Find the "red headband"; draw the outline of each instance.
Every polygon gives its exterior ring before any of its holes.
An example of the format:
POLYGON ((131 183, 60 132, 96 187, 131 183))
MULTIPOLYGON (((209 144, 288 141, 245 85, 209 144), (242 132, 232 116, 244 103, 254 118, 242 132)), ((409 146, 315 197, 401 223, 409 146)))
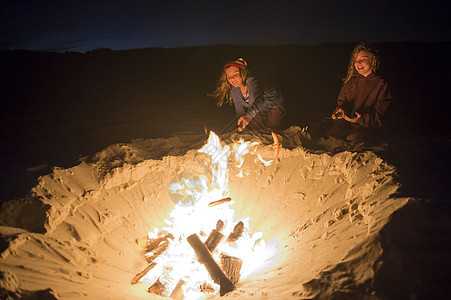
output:
POLYGON ((226 64, 224 67, 224 69, 230 66, 234 66, 239 67, 245 69, 246 69, 247 65, 246 61, 242 58, 240 58, 236 60, 226 64))
POLYGON ((224 68, 227 68, 229 66, 235 66, 245 69, 246 67, 242 65, 235 63, 231 62, 233 63, 229 63, 224 66, 224 68))

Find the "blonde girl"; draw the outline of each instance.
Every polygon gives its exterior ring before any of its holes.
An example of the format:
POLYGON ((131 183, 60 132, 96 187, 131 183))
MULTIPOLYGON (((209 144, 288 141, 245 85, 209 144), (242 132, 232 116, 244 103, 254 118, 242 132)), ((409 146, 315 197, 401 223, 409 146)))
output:
POLYGON ((282 120, 284 100, 280 92, 273 88, 262 85, 258 80, 253 77, 247 67, 247 63, 243 58, 239 58, 224 65, 222 73, 219 80, 215 92, 211 95, 218 99, 217 105, 220 106, 227 104, 234 105, 237 119, 238 130, 241 131, 245 129, 255 130, 276 129, 280 128, 282 120))

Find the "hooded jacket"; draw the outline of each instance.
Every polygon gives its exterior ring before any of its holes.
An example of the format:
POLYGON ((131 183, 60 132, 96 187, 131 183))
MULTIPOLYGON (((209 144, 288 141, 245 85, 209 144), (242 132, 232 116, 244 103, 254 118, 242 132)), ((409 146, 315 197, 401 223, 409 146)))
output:
POLYGON ((280 92, 273 88, 264 86, 257 80, 253 76, 247 80, 247 91, 249 95, 248 99, 245 99, 241 92, 239 87, 232 87, 231 94, 235 108, 236 116, 241 117, 247 113, 253 118, 259 113, 268 111, 273 108, 276 107, 282 108, 284 100, 280 92))
POLYGON ((359 74, 349 79, 343 86, 337 100, 337 106, 335 110, 342 108, 349 117, 354 116, 357 111, 361 116, 357 123, 360 126, 366 128, 378 128, 382 127, 382 117, 391 102, 392 96, 385 80, 381 76, 372 74, 366 77, 359 74))

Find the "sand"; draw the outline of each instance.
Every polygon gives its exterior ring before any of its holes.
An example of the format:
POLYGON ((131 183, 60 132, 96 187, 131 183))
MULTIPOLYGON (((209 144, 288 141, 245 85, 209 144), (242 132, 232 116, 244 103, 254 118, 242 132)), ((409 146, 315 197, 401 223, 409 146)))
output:
MULTIPOLYGON (((300 127, 290 127, 279 136, 282 146, 279 155, 275 157, 270 135, 230 134, 223 136, 223 144, 231 146, 240 139, 250 142, 259 142, 253 154, 247 154, 242 169, 248 171, 243 178, 237 177, 239 168, 230 168, 229 187, 237 220, 249 217, 251 229, 263 233, 266 240, 276 239, 281 250, 266 269, 239 282, 236 289, 227 298, 305 299, 315 297, 363 297, 376 295, 375 282, 387 263, 394 263, 383 259, 382 232, 394 213, 414 199, 394 197, 399 185, 394 177, 396 170, 371 151, 343 151, 335 154, 318 150, 314 153, 302 147, 302 140, 307 138, 300 127), (256 158, 259 153, 264 160, 273 161, 268 167, 256 158)), ((1 234, 6 242, 1 264, 4 280, 4 294, 12 297, 38 290, 45 290, 59 299, 76 299, 83 297, 98 299, 150 298, 146 283, 131 285, 130 280, 146 266, 143 251, 136 243, 136 239, 144 237, 155 228, 161 228, 175 204, 170 197, 169 186, 176 176, 187 174, 201 175, 195 157, 199 155, 199 142, 193 144, 175 139, 157 139, 110 146, 87 161, 68 169, 55 168, 51 174, 41 177, 38 184, 26 200, 6 203, 2 209, 1 220, 1 234), (181 155, 172 155, 161 148, 162 143, 187 153, 181 155), (148 157, 162 156, 159 160, 148 157)))

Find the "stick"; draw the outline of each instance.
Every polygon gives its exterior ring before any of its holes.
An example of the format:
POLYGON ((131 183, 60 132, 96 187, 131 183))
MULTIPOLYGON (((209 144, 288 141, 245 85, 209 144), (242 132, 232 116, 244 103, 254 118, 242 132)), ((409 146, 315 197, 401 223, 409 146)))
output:
POLYGON ((146 249, 149 253, 150 252, 159 246, 161 242, 166 241, 169 239, 174 239, 173 235, 170 233, 168 233, 163 236, 159 237, 155 239, 149 239, 147 245, 146 244, 146 249))
POLYGON ((137 284, 141 278, 145 276, 156 264, 155 262, 151 262, 145 269, 140 272, 132 279, 131 284, 137 284))
POLYGON ((274 152, 274 156, 277 157, 279 153, 280 146, 279 139, 277 135, 273 130, 272 132, 271 131, 272 135, 272 136, 274 140, 275 149, 274 152))
POLYGON ((220 297, 234 290, 235 286, 225 274, 214 260, 211 255, 208 249, 205 245, 199 238, 196 234, 191 234, 187 239, 187 240, 195 252, 199 262, 205 265, 206 268, 212 278, 214 282, 220 285, 220 297))
POLYGON ((314 123, 310 125, 307 125, 307 127, 314 127, 319 125, 329 120, 334 119, 331 117, 326 117, 322 119, 318 121, 317 121, 314 123))
POLYGON ((241 259, 234 257, 228 255, 224 253, 221 253, 221 267, 222 269, 231 281, 234 285, 235 284, 239 281, 240 277, 240 273, 243 262, 241 259))
POLYGON ((184 293, 182 287, 185 282, 183 279, 180 279, 176 286, 172 292, 170 296, 171 299, 176 300, 183 300, 184 298, 184 293))
POLYGON ((151 251, 153 254, 152 256, 145 256, 147 262, 149 263, 151 262, 168 248, 169 244, 169 241, 166 240, 157 247, 155 248, 151 251))
POLYGON ((147 291, 149 293, 151 293, 157 295, 162 296, 165 289, 164 285, 157 279, 155 283, 150 286, 147 291))
POLYGON ((215 201, 209 203, 208 206, 211 207, 224 203, 229 202, 232 200, 230 197, 226 197, 228 198, 225 198, 215 201))
POLYGON ((236 241, 237 240, 242 236, 244 228, 244 223, 241 221, 239 221, 235 226, 232 233, 230 233, 227 239, 227 242, 231 243, 236 241))
POLYGON ((208 248, 211 253, 213 252, 224 237, 224 236, 220 231, 223 229, 224 225, 223 221, 222 220, 218 220, 217 224, 215 229, 212 230, 209 236, 205 242, 206 247, 208 248))

